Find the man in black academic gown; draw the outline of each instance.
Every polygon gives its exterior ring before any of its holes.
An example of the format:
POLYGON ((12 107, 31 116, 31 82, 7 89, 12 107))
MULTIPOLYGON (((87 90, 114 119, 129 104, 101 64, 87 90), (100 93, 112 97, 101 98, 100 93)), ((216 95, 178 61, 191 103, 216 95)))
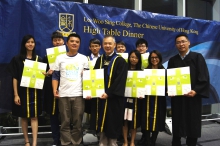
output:
POLYGON ((94 130, 100 134, 100 140, 99 145, 102 146, 109 145, 113 146, 117 146, 117 138, 122 132, 124 107, 123 105, 124 101, 124 97, 125 87, 127 75, 127 64, 123 58, 117 55, 114 51, 116 44, 114 36, 105 36, 103 40, 103 48, 105 53, 98 58, 95 65, 94 69, 104 68, 104 73, 105 91, 100 98, 96 98, 92 99, 91 121, 90 128, 94 130))
MULTIPOLYGON (((43 74, 46 76, 45 79, 43 90, 44 90, 44 109, 50 116, 51 129, 53 141, 52 145, 60 145, 60 126, 59 114, 58 103, 58 99, 54 98, 52 86, 52 76, 53 70, 51 69, 50 68, 47 56, 45 56, 43 60, 44 63, 47 63, 47 72, 43 74)), ((51 38, 53 46, 56 47, 64 45, 64 41, 63 36, 60 32, 55 32, 57 31, 53 32, 51 38)))
POLYGON ((180 53, 172 57, 171 57, 168 63, 168 68, 174 68, 190 66, 191 87, 191 91, 183 96, 172 96, 171 98, 172 120, 173 138, 172 142, 172 146, 181 146, 181 137, 186 137, 186 142, 187 146, 196 146, 197 140, 201 135, 201 118, 202 102, 202 98, 209 98, 209 74, 205 60, 203 56, 199 53, 194 52, 190 51, 189 46, 190 46, 190 42, 186 34, 178 34, 175 39, 176 47, 180 53))

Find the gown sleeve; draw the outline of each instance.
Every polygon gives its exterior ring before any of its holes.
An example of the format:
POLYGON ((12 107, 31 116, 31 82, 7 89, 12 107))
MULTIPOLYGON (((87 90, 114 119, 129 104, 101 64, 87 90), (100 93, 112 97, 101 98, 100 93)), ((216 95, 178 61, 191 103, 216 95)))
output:
POLYGON ((196 63, 197 64, 196 83, 193 89, 198 94, 199 94, 204 97, 207 98, 209 97, 210 79, 208 70, 204 57, 200 54, 198 52, 196 63))
POLYGON ((128 69, 127 64, 123 58, 119 57, 118 59, 117 57, 117 61, 113 69, 113 73, 111 81, 111 84, 109 88, 107 89, 106 94, 108 94, 111 98, 111 95, 122 96, 124 96, 126 81, 127 77, 127 73, 128 69))
POLYGON ((18 75, 20 74, 19 71, 21 69, 18 69, 22 66, 19 64, 19 58, 20 57, 17 56, 13 57, 6 69, 6 70, 12 78, 14 78, 18 80, 19 80, 20 76, 18 75))

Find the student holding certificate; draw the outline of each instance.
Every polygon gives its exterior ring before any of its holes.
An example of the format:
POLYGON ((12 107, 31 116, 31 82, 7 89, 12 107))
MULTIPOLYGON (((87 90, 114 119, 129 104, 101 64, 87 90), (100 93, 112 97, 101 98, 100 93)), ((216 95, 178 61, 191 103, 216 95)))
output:
POLYGON ((24 65, 25 60, 30 60, 35 61, 42 62, 42 59, 38 56, 36 55, 35 50, 35 41, 34 37, 30 35, 25 35, 22 40, 20 54, 14 57, 13 58, 10 63, 8 67, 8 70, 13 79, 13 83, 14 101, 12 108, 12 114, 21 118, 21 124, 25 142, 25 146, 30 146, 30 142, 28 136, 28 118, 30 118, 31 125, 32 129, 32 135, 33 137, 32 146, 36 146, 37 144, 38 122, 38 116, 42 113, 41 104, 41 90, 27 87, 21 87, 20 84, 22 76, 24 65))
MULTIPOLYGON (((134 139, 135 141, 136 131, 137 129, 140 125, 140 99, 132 97, 131 98, 127 97, 125 97, 125 107, 124 118, 123 133, 124 141, 123 146, 128 146, 128 139, 127 134, 128 136, 128 132, 129 128, 131 132, 131 139, 130 146, 135 146, 134 139)), ((134 50, 129 53, 128 62, 128 70, 135 71, 141 71, 141 55, 138 50, 134 50)))
MULTIPOLYGON (((90 40, 89 44, 89 48, 91 52, 91 55, 89 56, 87 56, 89 63, 89 69, 92 70, 93 70, 94 67, 97 59, 99 58, 97 57, 100 57, 99 51, 101 48, 101 43, 99 39, 95 38, 94 38, 90 40)), ((91 101, 89 100, 85 100, 85 113, 89 114, 90 116, 91 112, 91 101)), ((89 120, 89 116, 87 115, 88 120, 89 120)))
MULTIPOLYGON (((136 50, 140 52, 141 55, 142 53, 142 69, 144 69, 148 66, 145 66, 147 61, 148 60, 144 60, 147 55, 148 57, 149 53, 148 51, 147 53, 148 48, 148 44, 147 40, 146 40, 142 38, 141 38, 137 40, 135 44, 136 46, 136 50)), ((145 132, 144 128, 141 127, 142 136, 141 139, 136 143, 139 145, 144 145, 145 141, 145 132)))
MULTIPOLYGON (((142 112, 141 127, 145 129, 145 145, 148 146, 155 146, 155 144, 159 131, 164 131, 165 129, 166 108, 166 97, 164 96, 158 96, 146 95, 142 103, 142 112)), ((156 50, 153 50, 150 54, 148 60, 149 64, 147 68, 148 69, 164 69, 163 65, 162 64, 162 56, 160 52, 156 50)))
POLYGON ((190 70, 191 86, 191 91, 181 96, 172 96, 171 99, 172 121, 172 129, 173 135, 172 146, 181 146, 181 137, 186 137, 186 142, 187 146, 196 146, 198 137, 201 137, 201 128, 202 98, 209 98, 209 88, 210 82, 208 69, 204 57, 200 53, 192 52, 189 47, 190 45, 190 41, 188 38, 187 34, 178 34, 175 38, 176 47, 179 53, 175 56, 171 57, 168 63, 168 68, 173 68, 184 67, 189 66, 190 70))
MULTIPOLYGON (((60 126, 59 114, 58 103, 58 99, 54 98, 52 86, 52 77, 53 69, 50 68, 48 58, 46 55, 44 59, 43 59, 46 64, 47 62, 47 72, 45 73, 46 79, 45 77, 44 92, 44 108, 47 113, 48 114, 50 115, 50 119, 53 142, 52 145, 59 145, 61 144, 60 139, 60 126)), ((63 36, 60 32, 53 32, 51 36, 52 43, 54 47, 56 47, 64 45, 64 41, 63 36)))

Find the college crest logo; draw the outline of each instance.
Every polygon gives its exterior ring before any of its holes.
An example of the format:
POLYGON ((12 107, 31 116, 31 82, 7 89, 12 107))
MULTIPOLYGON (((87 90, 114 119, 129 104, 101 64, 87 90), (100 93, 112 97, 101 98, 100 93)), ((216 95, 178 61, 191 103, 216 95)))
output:
POLYGON ((74 14, 64 13, 59 13, 59 27, 60 31, 58 31, 62 33, 64 37, 67 37, 69 34, 74 33, 76 32, 72 32, 74 28, 74 14))

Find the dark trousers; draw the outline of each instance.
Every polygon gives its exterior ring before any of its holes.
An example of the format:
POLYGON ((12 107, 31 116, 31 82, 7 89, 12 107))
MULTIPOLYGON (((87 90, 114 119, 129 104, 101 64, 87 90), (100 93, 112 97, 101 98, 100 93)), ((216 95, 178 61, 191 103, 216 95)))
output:
POLYGON ((57 111, 55 115, 50 115, 50 118, 51 128, 53 140, 57 142, 60 140, 60 126, 59 128, 60 123, 59 118, 59 113, 58 115, 57 111))
MULTIPOLYGON (((187 146, 196 146, 197 142, 197 138, 194 138, 188 137, 187 136, 186 141, 187 146)), ((173 146, 181 146, 181 137, 179 137, 173 136, 172 145, 173 146)))

